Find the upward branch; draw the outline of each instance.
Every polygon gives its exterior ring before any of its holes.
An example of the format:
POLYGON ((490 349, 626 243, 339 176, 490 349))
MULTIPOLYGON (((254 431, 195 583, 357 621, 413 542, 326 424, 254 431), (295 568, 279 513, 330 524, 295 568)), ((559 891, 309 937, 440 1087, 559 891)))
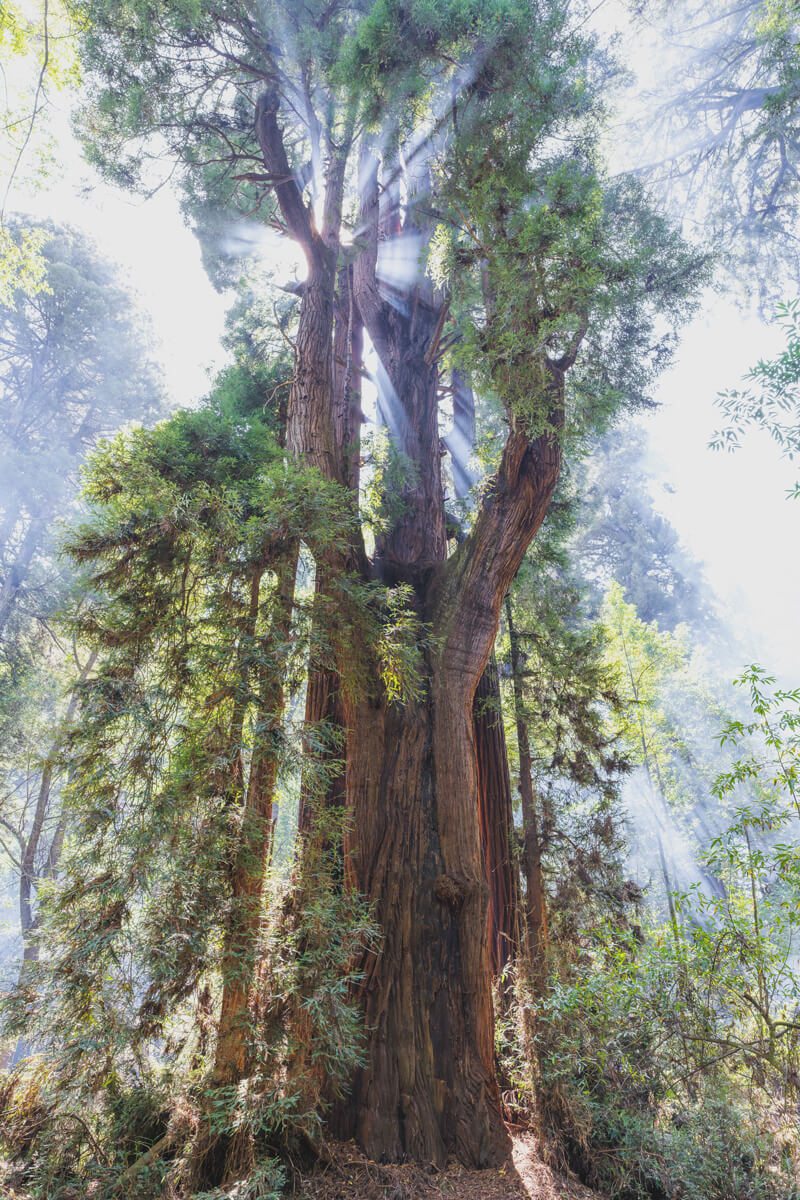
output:
POLYGON ((559 478, 562 454, 559 435, 564 423, 564 369, 548 361, 546 365, 550 406, 549 429, 532 440, 521 427, 511 427, 498 471, 488 485, 472 531, 445 566, 436 602, 435 628, 442 640, 442 654, 449 667, 467 676, 476 685, 488 659, 497 628, 501 605, 527 549, 543 521, 559 478))
POLYGON ((288 161, 282 133, 277 122, 279 99, 277 92, 270 90, 260 96, 256 106, 255 127, 257 137, 267 171, 275 181, 273 187, 283 216, 292 236, 302 247, 312 273, 318 264, 322 243, 315 226, 311 211, 302 198, 302 192, 288 161))

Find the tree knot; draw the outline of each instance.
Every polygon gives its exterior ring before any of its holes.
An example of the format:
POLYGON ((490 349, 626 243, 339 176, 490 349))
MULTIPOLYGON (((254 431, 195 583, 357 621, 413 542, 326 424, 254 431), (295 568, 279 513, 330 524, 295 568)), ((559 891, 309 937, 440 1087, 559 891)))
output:
POLYGON ((433 886, 434 893, 438 900, 452 907, 459 907, 465 899, 467 891, 464 881, 447 874, 443 874, 436 879, 433 886))

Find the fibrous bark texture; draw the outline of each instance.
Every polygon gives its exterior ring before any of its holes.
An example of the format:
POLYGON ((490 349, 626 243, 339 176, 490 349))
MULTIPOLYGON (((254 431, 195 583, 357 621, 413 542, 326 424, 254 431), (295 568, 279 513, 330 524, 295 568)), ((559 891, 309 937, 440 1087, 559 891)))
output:
POLYGON ((489 940, 492 971, 498 977, 515 954, 519 941, 519 885, 513 838, 513 805, 496 658, 493 652, 476 690, 473 706, 473 716, 476 751, 480 829, 489 889, 489 940))

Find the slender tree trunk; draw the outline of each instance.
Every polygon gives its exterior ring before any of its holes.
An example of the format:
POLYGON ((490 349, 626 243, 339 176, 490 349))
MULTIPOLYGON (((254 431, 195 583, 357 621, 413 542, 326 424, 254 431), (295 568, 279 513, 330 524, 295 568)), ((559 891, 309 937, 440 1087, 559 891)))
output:
MULTIPOLYGON (((66 813, 62 807, 52 836, 43 869, 37 871, 36 860, 51 807, 52 788, 56 761, 61 748, 64 735, 74 716, 78 701, 77 693, 73 691, 50 750, 44 761, 33 821, 23 852, 20 867, 19 898, 20 927, 23 941, 23 957, 18 976, 17 989, 22 989, 33 965, 39 961, 39 916, 33 912, 33 895, 40 879, 53 879, 56 873, 66 830, 66 813)), ((7 1065, 15 1065, 30 1052, 29 1045, 20 1037, 7 1065)), ((90 656, 80 673, 78 683, 83 682, 92 670, 97 657, 96 650, 90 656)))
MULTIPOLYGON (((36 961, 38 957, 38 941, 27 936, 35 929, 36 923, 32 904, 33 892, 37 882, 36 858, 47 819, 50 813, 53 779, 65 732, 74 717, 78 701, 77 691, 73 691, 51 747, 44 761, 33 819, 20 865, 19 902, 20 926, 25 946, 24 953, 25 961, 36 961)), ((43 875, 48 879, 54 875, 60 855, 65 829, 65 818, 63 812, 59 818, 48 852, 43 875)), ((77 683, 83 683, 93 668, 98 654, 94 651, 80 672, 77 683)))
POLYGON ((519 943, 519 895, 518 872, 513 846, 514 828, 513 805, 496 658, 493 652, 478 685, 473 704, 473 726, 476 750, 480 830, 489 887, 489 937, 492 971, 498 977, 508 962, 514 957, 519 943))
MULTIPOLYGON (((215 1088, 237 1085, 246 1075, 252 1035, 250 1016, 251 993, 256 973, 263 894, 272 843, 274 798, 280 753, 283 704, 283 668, 274 664, 285 658, 290 632, 297 560, 296 546, 275 567, 277 581, 274 594, 265 602, 271 610, 265 618, 263 661, 256 670, 258 703, 256 707, 252 757, 242 808, 236 852, 231 874, 231 909, 222 955, 223 988, 211 1082, 215 1088)), ((198 1139, 193 1178, 214 1185, 241 1177, 249 1166, 251 1151, 249 1134, 214 1139, 206 1127, 198 1139)))
POLYGON ((513 690, 519 761, 519 784, 523 818, 523 852, 522 859, 526 885, 525 907, 526 948, 534 986, 540 991, 544 985, 546 958, 549 943, 546 893, 542 868, 542 842, 533 787, 529 734, 525 713, 522 686, 523 657, 515 624, 510 596, 506 595, 505 603, 506 617, 510 640, 513 690))
MULTIPOLYGON (((305 725, 308 732, 305 752, 310 771, 323 774, 321 780, 303 781, 298 822, 304 837, 311 831, 315 806, 344 807, 346 802, 345 769, 346 730, 340 678, 335 666, 324 609, 328 588, 324 582, 324 565, 319 565, 315 582, 316 604, 322 611, 314 620, 306 694, 305 725), (328 647, 320 651, 320 642, 328 647)), ((361 382, 363 366, 363 332, 360 314, 354 300, 352 284, 352 267, 339 270, 335 310, 333 354, 333 417, 336 442, 340 452, 339 472, 357 507, 360 470, 361 382)))

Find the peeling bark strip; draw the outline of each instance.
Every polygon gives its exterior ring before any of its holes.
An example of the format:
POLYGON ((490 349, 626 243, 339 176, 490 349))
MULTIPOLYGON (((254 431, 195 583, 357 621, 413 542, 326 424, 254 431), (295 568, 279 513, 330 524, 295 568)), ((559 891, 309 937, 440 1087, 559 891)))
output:
POLYGON ((542 866, 542 843, 534 794, 529 735, 525 714, 522 687, 523 658, 514 621, 510 597, 506 596, 506 616, 510 639, 513 689, 519 760, 519 786, 523 818, 523 851, 522 858, 526 884, 525 912, 526 920, 526 948, 534 985, 541 990, 544 984, 546 969, 546 956, 549 942, 548 933, 547 901, 542 866))
POLYGON ((513 848, 513 805, 505 735, 502 720, 499 680, 494 650, 479 683, 473 703, 473 719, 477 764, 480 827, 489 891, 489 936, 492 971, 497 978, 515 954, 519 944, 519 875, 513 848))

